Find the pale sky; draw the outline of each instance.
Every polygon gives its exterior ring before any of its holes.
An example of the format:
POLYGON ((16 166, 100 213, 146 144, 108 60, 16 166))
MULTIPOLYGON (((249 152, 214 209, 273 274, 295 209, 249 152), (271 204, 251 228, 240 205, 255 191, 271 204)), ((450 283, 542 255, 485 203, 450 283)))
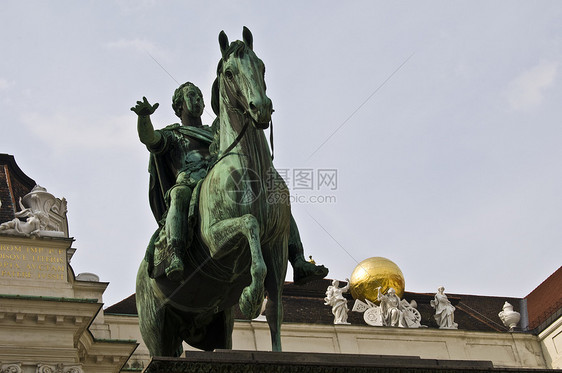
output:
POLYGON ((2 124, 0 152, 14 155, 23 171, 57 197, 67 197, 70 234, 75 238, 74 272, 92 272, 111 284, 103 297, 107 307, 134 293, 136 271, 156 225, 148 204, 148 153, 136 134, 136 115, 128 109, 142 96, 161 104, 152 119, 158 128, 178 121, 171 107, 171 95, 180 82, 191 81, 201 88, 207 105, 203 123, 212 123, 210 92, 220 54, 217 36, 224 29, 231 40, 241 39, 243 25, 253 32, 255 53, 265 62, 268 93, 274 104, 275 166, 285 174, 292 193, 302 199, 291 206, 300 229, 306 253, 330 268, 329 278, 346 279, 361 259, 379 255, 394 261, 404 272, 407 292, 435 292, 442 284, 448 293, 524 297, 562 264, 562 125, 562 3, 558 1, 376 1, 241 2, 131 1, 5 1, 0 9, 0 116, 2 124), (336 169, 338 185, 319 185, 318 173, 336 169), (307 185, 297 176, 312 171, 314 190, 297 189, 307 185))

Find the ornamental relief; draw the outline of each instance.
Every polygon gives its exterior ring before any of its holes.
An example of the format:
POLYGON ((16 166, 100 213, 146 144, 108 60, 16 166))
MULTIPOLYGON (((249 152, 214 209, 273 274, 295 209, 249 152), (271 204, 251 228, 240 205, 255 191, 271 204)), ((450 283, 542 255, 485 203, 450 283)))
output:
POLYGON ((0 224, 0 232, 4 234, 29 237, 30 236, 68 237, 67 208, 67 203, 66 199, 60 199, 56 198, 43 187, 36 185, 32 191, 19 200, 19 206, 21 211, 15 213, 15 217, 13 220, 0 224))
POLYGON ((56 365, 38 364, 37 367, 36 373, 84 373, 81 366, 77 365, 70 365, 65 366, 64 364, 60 363, 56 365))
POLYGON ((9 363, 7 364, 0 364, 0 373, 22 373, 21 363, 9 363))

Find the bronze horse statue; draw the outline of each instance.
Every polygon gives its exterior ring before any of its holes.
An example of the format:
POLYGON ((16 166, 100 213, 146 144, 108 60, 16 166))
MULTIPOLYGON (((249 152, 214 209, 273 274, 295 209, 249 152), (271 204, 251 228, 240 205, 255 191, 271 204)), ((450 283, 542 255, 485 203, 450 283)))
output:
POLYGON ((222 56, 217 69, 217 78, 213 86, 213 105, 218 113, 220 142, 218 159, 201 183, 198 203, 199 221, 192 244, 185 254, 185 278, 181 283, 164 278, 153 279, 148 274, 146 259, 142 261, 137 277, 137 305, 141 334, 152 356, 179 356, 182 351, 182 341, 202 350, 232 349, 233 309, 237 304, 247 317, 254 318, 259 315, 266 291, 268 299, 265 315, 270 329, 273 351, 281 351, 280 329, 283 313, 281 298, 288 260, 288 243, 291 217, 288 188, 273 166, 271 153, 263 130, 269 126, 273 110, 271 100, 267 97, 264 78, 265 66, 253 51, 253 36, 244 26, 243 40, 230 43, 224 31, 219 34, 219 43, 222 56), (275 199, 268 195, 271 191, 266 187, 275 183, 275 199))

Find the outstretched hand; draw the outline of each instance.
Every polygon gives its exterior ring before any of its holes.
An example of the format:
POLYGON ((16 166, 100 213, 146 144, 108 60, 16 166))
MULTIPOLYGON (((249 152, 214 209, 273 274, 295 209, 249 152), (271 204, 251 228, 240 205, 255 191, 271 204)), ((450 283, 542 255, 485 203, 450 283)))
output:
POLYGON ((154 113, 154 111, 158 108, 159 104, 160 103, 156 103, 153 105, 151 105, 146 98, 147 97, 143 97, 143 101, 137 101, 137 103, 133 108, 132 106, 131 111, 135 112, 138 116, 148 116, 154 113))

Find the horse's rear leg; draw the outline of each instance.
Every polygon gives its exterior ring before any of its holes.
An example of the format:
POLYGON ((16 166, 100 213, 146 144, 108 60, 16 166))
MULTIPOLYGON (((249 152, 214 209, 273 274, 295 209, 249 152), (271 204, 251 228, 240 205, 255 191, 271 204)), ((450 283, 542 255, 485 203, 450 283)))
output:
POLYGON ((261 245, 259 240, 260 236, 260 231, 257 219, 252 214, 247 214, 241 217, 228 219, 217 222, 206 231, 202 228, 202 235, 206 243, 210 250, 212 257, 217 259, 231 252, 234 248, 239 235, 244 235, 248 241, 251 257, 251 284, 243 289, 239 302, 240 308, 244 315, 252 319, 259 315, 263 301, 264 291, 264 280, 266 276, 267 270, 262 254, 261 245))
POLYGON ((273 351, 282 351, 281 340, 281 326, 283 319, 283 313, 282 294, 283 286, 286 274, 288 255, 287 245, 288 240, 286 239, 280 243, 271 246, 272 250, 264 250, 264 257, 268 270, 265 282, 265 286, 267 291, 268 297, 265 314, 269 327, 273 351))

